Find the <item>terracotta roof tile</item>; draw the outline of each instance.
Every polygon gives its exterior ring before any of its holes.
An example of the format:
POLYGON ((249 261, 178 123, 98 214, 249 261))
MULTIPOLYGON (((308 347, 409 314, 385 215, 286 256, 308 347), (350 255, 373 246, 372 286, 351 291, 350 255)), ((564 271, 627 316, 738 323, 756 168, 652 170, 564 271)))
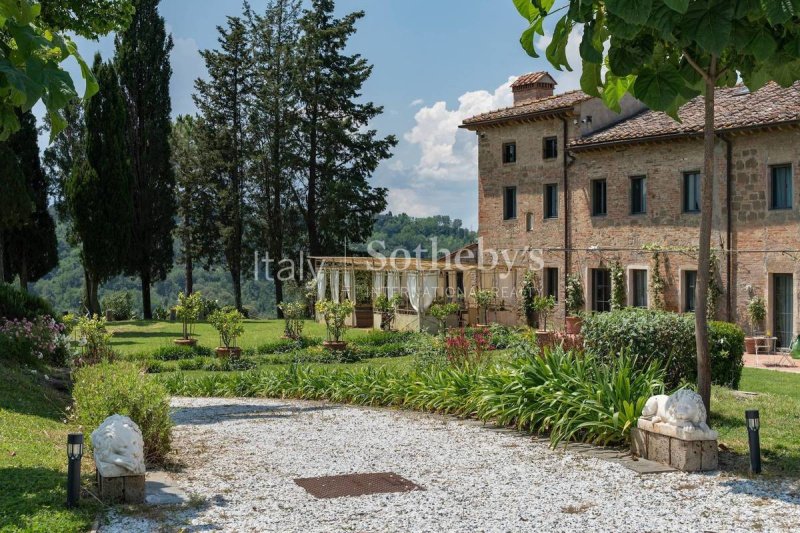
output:
POLYGON ((464 120, 464 126, 476 125, 481 123, 509 119, 531 115, 542 114, 561 109, 574 107, 577 103, 593 98, 580 90, 576 90, 555 95, 519 105, 480 114, 464 120))
MULTIPOLYGON (((744 128, 800 120, 800 82, 795 83, 792 87, 784 88, 772 82, 752 94, 742 84, 732 88, 722 88, 716 90, 716 129, 720 130, 744 128)), ((571 141, 572 146, 584 146, 665 136, 698 134, 702 132, 704 124, 704 101, 702 97, 697 97, 681 107, 679 111, 680 123, 662 112, 647 110, 627 120, 622 121, 605 129, 571 141)))

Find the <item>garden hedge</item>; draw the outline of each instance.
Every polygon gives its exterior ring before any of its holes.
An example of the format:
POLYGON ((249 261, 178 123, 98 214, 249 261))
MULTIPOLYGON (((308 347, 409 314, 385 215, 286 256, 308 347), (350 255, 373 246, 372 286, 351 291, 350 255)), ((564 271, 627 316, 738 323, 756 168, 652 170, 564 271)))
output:
MULTIPOLYGON (((660 311, 629 308, 605 313, 596 313, 585 317, 583 323, 584 340, 587 351, 596 354, 618 354, 624 350, 638 356, 638 363, 645 366, 652 360, 660 360, 667 370, 667 388, 673 388, 682 384, 695 382, 697 373, 696 365, 695 328, 694 315, 660 311)), ((712 320, 709 324, 709 340, 712 374, 712 383, 738 390, 743 366, 744 333, 737 325, 712 320)))
POLYGON ((51 305, 44 299, 21 290, 12 285, 0 282, 0 317, 11 319, 25 319, 32 320, 39 316, 49 315, 54 318, 58 318, 55 314, 51 305))

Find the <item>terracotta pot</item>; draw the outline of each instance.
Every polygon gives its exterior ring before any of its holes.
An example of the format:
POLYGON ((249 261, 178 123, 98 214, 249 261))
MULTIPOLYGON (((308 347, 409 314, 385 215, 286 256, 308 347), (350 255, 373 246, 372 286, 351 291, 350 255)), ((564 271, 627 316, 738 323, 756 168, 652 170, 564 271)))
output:
POLYGON ((548 331, 536 331, 536 342, 540 349, 547 347, 554 347, 554 332, 548 331))
POLYGON ((752 354, 754 354, 756 350, 756 338, 754 337, 745 337, 745 353, 752 354))
POLYGON ((197 343, 197 339, 193 338, 186 339, 180 338, 182 339, 175 339, 174 342, 176 345, 183 346, 195 346, 197 343))
POLYGON ((582 328, 582 318, 575 316, 567 316, 566 321, 565 330, 567 334, 572 335, 580 335, 582 328))
POLYGON ((343 351, 347 346, 347 341, 323 341, 323 347, 329 350, 334 351, 343 351))
POLYGON ((219 347, 215 349, 216 357, 224 358, 228 358, 238 359, 241 355, 241 347, 233 347, 229 348, 223 347, 219 347))

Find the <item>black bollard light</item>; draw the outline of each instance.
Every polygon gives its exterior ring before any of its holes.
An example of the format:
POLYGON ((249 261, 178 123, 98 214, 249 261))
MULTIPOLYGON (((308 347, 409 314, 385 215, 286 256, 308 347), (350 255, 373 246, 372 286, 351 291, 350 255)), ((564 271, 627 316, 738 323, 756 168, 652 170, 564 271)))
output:
POLYGON ((758 410, 747 410, 745 414, 747 425, 749 441, 750 459, 750 470, 752 474, 761 474, 761 456, 759 430, 760 430, 760 418, 758 410))
POLYGON ((73 433, 68 435, 67 454, 68 460, 67 497, 67 508, 73 508, 77 506, 80 498, 80 494, 81 482, 80 478, 81 474, 81 463, 83 443, 83 433, 73 433))

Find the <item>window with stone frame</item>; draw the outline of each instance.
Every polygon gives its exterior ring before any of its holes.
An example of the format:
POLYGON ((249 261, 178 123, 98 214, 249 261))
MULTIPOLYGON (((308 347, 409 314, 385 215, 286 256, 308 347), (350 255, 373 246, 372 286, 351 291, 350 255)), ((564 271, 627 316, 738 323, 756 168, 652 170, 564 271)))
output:
POLYGON ((697 279, 697 272, 694 270, 687 270, 683 272, 682 287, 684 312, 694 312, 695 310, 696 287, 697 279))
POLYGON ((544 187, 544 218, 558 218, 558 184, 546 184, 544 187))
POLYGON ((554 137, 545 137, 543 140, 543 159, 554 159, 558 157, 558 138, 553 136, 554 137))
POLYGON ((592 208, 592 216, 603 216, 607 215, 607 181, 603 178, 598 180, 592 180, 591 194, 592 208))
POLYGON ((559 269, 555 267, 549 267, 545 268, 544 267, 543 286, 545 296, 552 296, 558 302, 559 280, 559 269))
POLYGON ((648 271, 644 269, 631 269, 631 303, 633 307, 646 308, 648 307, 648 271))
POLYGON ((516 142, 503 143, 503 163, 506 164, 515 163, 517 158, 516 147, 516 142))
POLYGON ((688 213, 700 213, 701 173, 694 171, 696 172, 686 172, 683 176, 683 212, 688 213))
POLYGON ((596 268, 591 270, 591 300, 592 310, 598 312, 607 312, 611 310, 611 274, 609 269, 601 268, 596 268))
POLYGON ((517 216, 517 187, 505 187, 504 190, 503 216, 504 220, 514 220, 517 216))
POLYGON ((793 204, 792 199, 793 194, 792 171, 791 165, 775 165, 770 167, 770 209, 776 210, 779 209, 791 209, 793 204))
POLYGON ((632 215, 643 214, 647 213, 646 188, 646 176, 635 176, 630 178, 631 194, 631 200, 630 211, 632 215))

